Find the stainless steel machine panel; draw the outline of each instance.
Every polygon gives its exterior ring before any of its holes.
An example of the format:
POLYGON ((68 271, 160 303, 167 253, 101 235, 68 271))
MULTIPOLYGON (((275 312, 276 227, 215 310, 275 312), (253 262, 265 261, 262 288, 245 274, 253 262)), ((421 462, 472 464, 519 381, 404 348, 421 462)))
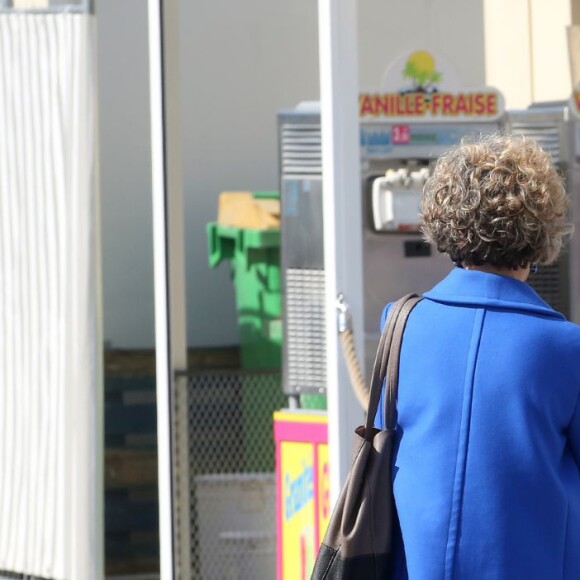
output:
POLYGON ((284 366, 283 370, 285 393, 324 392, 326 389, 324 296, 325 282, 324 270, 318 269, 288 268, 285 272, 285 304, 286 308, 284 340, 284 366))
POLYGON ((284 300, 283 384, 285 392, 292 394, 308 392, 323 392, 326 388, 324 298, 325 292, 322 199, 322 182, 320 176, 292 176, 283 178, 281 186, 282 212, 282 269, 284 300))
MULTIPOLYGON (((422 293, 430 289, 450 271, 453 265, 449 258, 438 253, 435 248, 425 242, 419 232, 399 233, 377 233, 369 225, 369 221, 363 231, 364 296, 365 370, 369 377, 380 335, 379 324, 382 311, 387 303, 395 301, 402 296, 411 292, 422 293)), ((366 219, 370 219, 370 192, 376 173, 366 176, 362 184, 366 219)))
POLYGON ((324 298, 325 285, 322 206, 322 165, 320 119, 318 113, 291 112, 279 115, 279 139, 281 170, 282 234, 281 259, 284 302, 283 390, 290 395, 311 392, 324 392, 326 388, 324 298))
MULTIPOLYGON (((578 223, 578 158, 575 152, 574 125, 569 119, 568 107, 566 103, 544 105, 536 104, 525 110, 507 112, 507 130, 516 134, 521 134, 535 139, 545 151, 550 153, 554 162, 565 178, 567 190, 571 198, 571 207, 570 214, 572 221, 578 223)), ((578 245, 580 241, 576 235, 554 265, 541 267, 538 273, 530 276, 529 283, 546 302, 569 318, 577 322, 580 311, 578 307, 578 290, 572 291, 572 281, 578 277, 578 245)))

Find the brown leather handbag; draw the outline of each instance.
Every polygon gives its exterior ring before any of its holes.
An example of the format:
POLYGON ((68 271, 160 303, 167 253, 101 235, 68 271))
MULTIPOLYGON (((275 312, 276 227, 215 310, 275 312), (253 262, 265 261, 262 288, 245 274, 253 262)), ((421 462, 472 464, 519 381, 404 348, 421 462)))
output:
POLYGON ((392 477, 392 462, 396 423, 396 405, 401 344, 404 330, 409 314, 421 298, 414 294, 410 294, 397 301, 391 309, 380 340, 374 364, 366 422, 355 430, 352 466, 331 517, 313 569, 311 580, 371 580, 387 580, 390 576, 392 553, 392 539, 396 516, 394 509, 392 477), (379 430, 373 426, 385 377, 386 381, 385 414, 385 430, 379 430))

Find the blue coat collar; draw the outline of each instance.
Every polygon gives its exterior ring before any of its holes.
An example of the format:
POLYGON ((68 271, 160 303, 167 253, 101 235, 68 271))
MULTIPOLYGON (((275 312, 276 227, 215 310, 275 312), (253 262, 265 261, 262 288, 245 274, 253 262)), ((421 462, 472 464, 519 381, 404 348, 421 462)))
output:
POLYGON ((431 290, 425 293, 424 297, 437 302, 448 304, 458 304, 478 307, 483 306, 534 313, 561 319, 566 319, 562 314, 554 310, 546 303, 538 295, 527 283, 506 276, 478 271, 455 268, 444 279, 431 290))

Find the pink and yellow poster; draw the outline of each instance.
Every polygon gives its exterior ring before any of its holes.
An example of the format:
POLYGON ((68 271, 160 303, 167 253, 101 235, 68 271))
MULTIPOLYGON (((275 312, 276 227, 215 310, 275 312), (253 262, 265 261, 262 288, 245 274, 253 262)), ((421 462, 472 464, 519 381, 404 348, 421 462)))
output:
POLYGON ((274 414, 274 432, 276 447, 277 525, 277 580, 309 580, 316 555, 330 517, 328 452, 327 437, 327 421, 326 414, 319 412, 306 412, 281 411, 274 414))

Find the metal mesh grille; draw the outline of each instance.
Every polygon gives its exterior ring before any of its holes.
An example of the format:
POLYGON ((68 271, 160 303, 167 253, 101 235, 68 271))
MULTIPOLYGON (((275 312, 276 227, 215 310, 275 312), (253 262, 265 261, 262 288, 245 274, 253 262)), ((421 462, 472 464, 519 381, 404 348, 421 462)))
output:
POLYGON ((320 125, 283 124, 281 131, 281 151, 282 169, 283 175, 301 174, 302 175, 320 175, 322 172, 322 161, 321 132, 320 125))
POLYGON ((542 148, 552 156, 552 159, 555 164, 559 163, 561 158, 560 149, 560 129, 558 125, 554 123, 547 124, 539 123, 528 123, 515 121, 512 126, 512 131, 517 134, 522 134, 532 138, 537 141, 542 148))
POLYGON ((285 406, 286 400, 281 391, 281 377, 279 372, 220 372, 191 375, 188 387, 189 454, 191 480, 191 562, 192 578, 203 580, 253 580, 275 578, 276 573, 275 526, 275 488, 274 471, 273 412, 285 406))
POLYGON ((324 293, 325 289, 325 275, 323 270, 289 269, 286 272, 286 332, 285 337, 287 353, 287 380, 286 391, 291 392, 299 392, 307 390, 326 390, 324 293))

